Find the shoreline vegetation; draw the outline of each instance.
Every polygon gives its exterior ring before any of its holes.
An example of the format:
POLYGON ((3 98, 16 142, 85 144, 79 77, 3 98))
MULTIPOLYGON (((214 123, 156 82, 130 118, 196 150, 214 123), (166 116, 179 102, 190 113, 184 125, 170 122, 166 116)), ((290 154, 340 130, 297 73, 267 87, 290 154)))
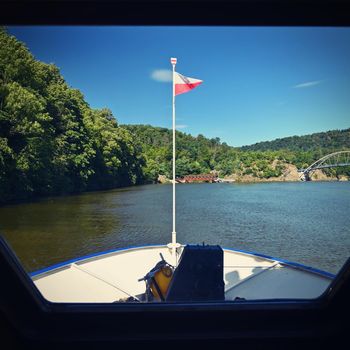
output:
MULTIPOLYGON (((41 62, 35 59, 26 46, 0 27, 0 205, 33 200, 39 198, 110 189, 141 184, 163 182, 172 176, 172 130, 146 125, 120 125, 109 109, 92 109, 80 91, 69 86, 55 65, 41 62)), ((350 129, 325 132, 303 136, 295 136, 238 148, 230 146, 216 138, 209 139, 202 135, 194 136, 176 130, 177 153, 176 166, 177 176, 217 173, 220 178, 241 182, 299 181, 298 169, 306 167, 326 154, 341 150, 350 150, 350 129)), ((314 172, 313 180, 350 180, 350 166, 314 172)))
MULTIPOLYGON (((285 164, 284 169, 282 173, 279 177, 259 178, 252 175, 233 174, 229 175, 222 178, 219 177, 219 182, 230 183, 262 183, 285 182, 300 182, 300 175, 296 166, 289 164, 285 164)), ((349 181, 350 177, 345 175, 341 175, 335 176, 325 174, 322 170, 316 170, 311 177, 311 182, 338 182, 349 181)), ((163 184, 172 183, 172 179, 168 178, 161 174, 158 178, 157 183, 163 184)))
MULTIPOLYGON (((263 150, 259 150, 260 143, 239 148, 229 146, 218 138, 207 139, 202 135, 195 136, 176 131, 177 148, 176 171, 176 176, 216 173, 219 178, 238 182, 265 182, 300 181, 300 174, 297 169, 305 169, 311 164, 326 155, 337 151, 350 149, 350 129, 346 129, 280 139, 268 142, 262 142, 263 150)), ((166 183, 172 181, 172 174, 171 161, 172 131, 168 129, 146 125, 122 125, 132 133, 141 146, 146 161, 144 169, 146 176, 154 182, 166 183)), ((340 167, 328 169, 316 170, 311 177, 312 181, 345 181, 350 179, 350 167, 340 167)))

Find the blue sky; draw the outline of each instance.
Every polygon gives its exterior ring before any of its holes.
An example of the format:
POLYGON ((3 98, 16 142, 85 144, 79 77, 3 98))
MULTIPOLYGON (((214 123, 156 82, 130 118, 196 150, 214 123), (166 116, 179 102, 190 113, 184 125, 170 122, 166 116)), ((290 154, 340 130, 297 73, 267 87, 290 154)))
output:
POLYGON ((171 70, 170 57, 177 57, 178 62, 176 70, 183 75, 203 80, 203 84, 188 93, 179 95, 176 100, 177 129, 195 136, 201 134, 209 138, 216 137, 235 147, 278 138, 350 127, 350 29, 346 28, 192 27, 111 27, 107 26, 91 27, 9 27, 9 32, 25 43, 36 58, 42 61, 56 64, 69 85, 80 90, 92 108, 110 108, 120 124, 147 124, 172 128, 172 86, 168 79, 166 70, 171 70))

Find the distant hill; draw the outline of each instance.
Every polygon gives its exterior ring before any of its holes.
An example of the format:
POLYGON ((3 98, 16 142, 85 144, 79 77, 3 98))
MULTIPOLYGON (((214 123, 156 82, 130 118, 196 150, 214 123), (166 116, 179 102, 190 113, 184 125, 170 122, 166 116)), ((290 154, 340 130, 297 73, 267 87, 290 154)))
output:
MULTIPOLYGON (((208 139, 202 135, 194 136, 176 130, 176 168, 177 176, 192 174, 208 173, 215 170, 222 170, 229 167, 227 172, 231 172, 232 165, 227 165, 227 159, 231 163, 236 159, 238 149, 229 146, 225 143, 221 143, 219 138, 208 139)), ((172 172, 172 130, 166 128, 156 127, 149 125, 121 125, 121 127, 129 131, 134 137, 139 144, 142 150, 142 155, 146 161, 146 165, 144 168, 144 173, 147 179, 156 180, 160 174, 170 177, 172 172)))
POLYGON ((292 151, 314 151, 322 149, 336 150, 345 149, 350 149, 350 128, 343 130, 335 130, 302 136, 294 136, 281 138, 271 141, 259 142, 252 145, 244 146, 240 148, 243 151, 276 151, 284 149, 292 151))
MULTIPOLYGON (((278 178, 285 179, 284 174, 290 173, 292 165, 294 170, 306 167, 323 156, 331 152, 350 148, 350 129, 337 130, 303 136, 296 136, 279 139, 268 142, 261 142, 254 145, 237 148, 229 146, 218 138, 207 138, 202 135, 194 136, 176 130, 176 176, 214 172, 218 172, 222 176, 232 176, 239 181, 249 181, 274 179, 278 178)), ((148 125, 121 125, 121 127, 128 130, 133 136, 141 151, 142 158, 146 160, 143 172, 147 180, 156 181, 160 174, 170 179, 172 170, 172 130, 148 125)), ((328 176, 350 175, 350 168, 338 168, 327 171, 328 176)), ((289 176, 288 180, 299 180, 299 175, 296 173, 293 179, 289 176)))

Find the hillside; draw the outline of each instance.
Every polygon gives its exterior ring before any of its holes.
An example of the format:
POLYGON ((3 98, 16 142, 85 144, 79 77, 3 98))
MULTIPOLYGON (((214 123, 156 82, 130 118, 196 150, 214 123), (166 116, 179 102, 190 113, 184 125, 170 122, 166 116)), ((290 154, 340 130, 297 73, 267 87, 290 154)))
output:
MULTIPOLYGON (((219 138, 208 139, 201 135, 195 137, 176 130, 177 153, 176 158, 176 176, 214 172, 218 172, 221 177, 227 176, 239 181, 294 181, 299 179, 297 169, 306 167, 323 156, 334 151, 344 149, 350 149, 349 138, 350 129, 337 131, 338 130, 298 137, 294 137, 259 143, 255 145, 238 148, 231 147, 225 143, 221 143, 219 138)), ((143 156, 146 162, 144 169, 144 174, 149 181, 156 181, 159 175, 171 178, 172 140, 172 133, 170 129, 155 127, 148 125, 121 125, 134 136, 142 151, 143 156)), ((318 179, 336 178, 345 175, 350 176, 350 168, 336 168, 317 173, 318 179)))
MULTIPOLYGON (((176 172, 178 177, 187 174, 193 174, 208 173, 214 170, 226 173, 230 173, 237 158, 238 150, 223 143, 221 143, 219 138, 208 139, 201 135, 195 137, 176 130, 176 172)), ((147 179, 155 182, 159 175, 163 175, 170 177, 172 170, 172 130, 148 125, 120 125, 131 133, 142 149, 142 153, 146 162, 144 173, 147 179)))
POLYGON ((272 141, 260 142, 250 145, 241 147, 241 150, 246 151, 273 151, 285 149, 298 152, 301 151, 313 151, 322 149, 326 149, 330 152, 343 149, 350 149, 350 128, 343 130, 335 130, 302 136, 295 136, 277 139, 272 141))
POLYGON ((144 161, 129 132, 119 126, 112 113, 107 109, 97 110, 91 109, 80 91, 69 87, 56 66, 37 61, 26 47, 14 37, 7 34, 4 29, 0 27, 0 204, 11 201, 24 200, 42 196, 63 194, 125 186, 143 182, 142 166, 144 161))

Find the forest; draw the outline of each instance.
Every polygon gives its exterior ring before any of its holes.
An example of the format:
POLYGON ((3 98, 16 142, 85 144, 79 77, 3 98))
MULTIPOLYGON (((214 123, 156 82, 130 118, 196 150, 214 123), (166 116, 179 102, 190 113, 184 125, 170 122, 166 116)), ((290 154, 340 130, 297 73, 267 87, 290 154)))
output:
POLYGON ((0 31, 0 203, 43 196, 72 193, 131 185, 143 182, 144 178, 142 171, 144 164, 143 155, 130 132, 120 126, 109 109, 95 110, 90 108, 80 91, 69 87, 56 66, 36 60, 26 47, 14 37, 7 34, 3 27, 0 31))
MULTIPOLYGON (((158 181, 159 174, 169 178, 172 171, 172 130, 146 125, 120 125, 109 109, 92 109, 80 91, 69 86, 56 66, 36 60, 25 45, 7 33, 5 28, 0 28, 0 204, 46 196, 79 193, 85 191, 108 189, 158 181)), ((267 179, 280 176, 286 164, 292 164, 299 168, 305 167, 322 156, 336 150, 350 149, 350 129, 338 130, 304 136, 295 136, 238 148, 232 147, 216 138, 209 139, 202 135, 194 136, 178 131, 176 133, 177 150, 176 165, 177 176, 202 173, 217 172, 221 177, 233 174, 249 174, 258 179, 262 178, 267 179)), ((338 168, 327 171, 335 175, 350 175, 350 168, 338 168)))
MULTIPOLYGON (((188 174, 201 174, 216 171, 221 177, 233 174, 250 175, 259 179, 267 179, 281 176, 286 164, 295 165, 298 169, 305 168, 309 165, 323 156, 338 150, 350 150, 350 129, 337 130, 298 137, 293 137, 267 142, 258 143, 254 145, 237 148, 229 146, 218 138, 207 139, 202 135, 192 136, 176 130, 176 173, 178 177, 188 174), (303 139, 308 146, 304 147, 303 139)), ((144 173, 147 178, 155 180, 160 173, 170 178, 172 170, 171 164, 172 154, 172 130, 146 125, 122 125, 134 135, 142 150, 145 160, 144 173)), ((325 170, 329 175, 337 176, 342 175, 350 176, 350 167, 325 170)))
POLYGON ((270 141, 257 143, 253 145, 240 147, 244 151, 258 151, 277 150, 286 149, 297 152, 308 151, 316 151, 319 149, 325 149, 329 152, 345 149, 350 149, 350 128, 343 130, 335 130, 311 134, 311 135, 287 137, 270 141))

